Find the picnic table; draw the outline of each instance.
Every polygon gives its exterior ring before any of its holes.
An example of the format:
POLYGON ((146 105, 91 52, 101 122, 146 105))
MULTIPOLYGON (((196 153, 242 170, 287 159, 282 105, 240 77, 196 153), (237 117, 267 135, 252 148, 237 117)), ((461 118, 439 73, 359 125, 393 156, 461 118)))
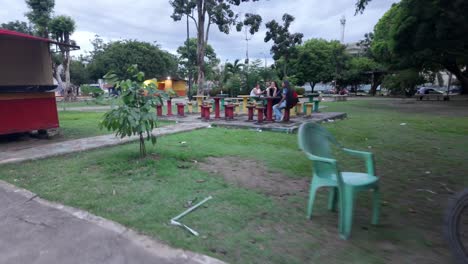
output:
POLYGON ((250 96, 250 98, 251 98, 258 102, 259 101, 261 101, 264 106, 265 104, 264 102, 266 101, 266 111, 267 109, 266 117, 266 121, 273 121, 272 115, 273 113, 272 106, 273 108, 273 102, 275 99, 279 99, 282 97, 276 96, 278 97, 270 96, 250 96))
POLYGON ((248 98, 250 98, 250 95, 239 95, 236 97, 241 98, 242 98, 243 102, 243 113, 247 113, 247 106, 248 98))
POLYGON ((225 102, 225 98, 229 97, 228 96, 227 94, 218 94, 214 97, 212 98, 220 98, 221 102, 221 111, 225 110, 224 109, 225 102))
POLYGON ((197 95, 192 97, 196 98, 199 111, 201 112, 201 105, 203 104, 203 100, 208 96, 201 95, 197 95))
MULTIPOLYGON (((319 107, 319 103, 320 101, 313 98, 319 97, 321 95, 318 93, 307 93, 303 95, 305 96, 303 97, 307 97, 309 102, 309 103, 313 103, 314 105, 313 111, 316 112, 318 112, 319 107)), ((304 104, 303 107, 303 113, 306 113, 306 104, 304 104)))

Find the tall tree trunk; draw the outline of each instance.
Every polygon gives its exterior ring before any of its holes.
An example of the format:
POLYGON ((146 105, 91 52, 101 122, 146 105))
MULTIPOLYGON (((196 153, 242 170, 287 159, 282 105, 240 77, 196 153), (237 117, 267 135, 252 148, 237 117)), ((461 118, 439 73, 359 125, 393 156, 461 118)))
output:
POLYGON ((68 49, 65 53, 65 58, 63 63, 64 65, 65 81, 65 85, 67 92, 67 99, 70 100, 74 100, 76 95, 74 94, 74 90, 72 89, 70 77, 70 57, 68 49))
POLYGON ((206 12, 204 2, 203 0, 198 0, 197 3, 198 18, 197 39, 197 57, 198 75, 197 86, 198 84, 197 93, 199 95, 203 94, 204 89, 205 77, 205 63, 204 59, 205 55, 205 14, 206 12))
POLYGON ((446 69, 454 75, 455 75, 458 80, 460 81, 461 85, 461 94, 468 94, 468 69, 464 69, 466 70, 463 72, 461 70, 456 64, 448 64, 444 65, 446 69))
POLYGON ((369 95, 370 93, 373 97, 374 96, 376 95, 376 91, 377 87, 381 84, 383 79, 382 76, 383 75, 378 76, 374 76, 377 74, 373 73, 372 72, 371 89, 369 91, 369 95))
POLYGON ((66 55, 65 54, 64 59, 62 65, 63 67, 63 71, 65 75, 65 82, 63 83, 64 91, 64 100, 67 101, 71 101, 72 96, 73 92, 70 85, 69 63, 69 61, 66 55))
POLYGON ((61 74, 63 70, 63 65, 58 65, 56 66, 55 77, 57 81, 58 85, 58 86, 62 88, 62 94, 64 97, 65 99, 65 88, 62 79, 61 74))
POLYGON ((309 82, 309 83, 311 86, 311 93, 314 93, 314 89, 316 84, 315 82, 309 82))

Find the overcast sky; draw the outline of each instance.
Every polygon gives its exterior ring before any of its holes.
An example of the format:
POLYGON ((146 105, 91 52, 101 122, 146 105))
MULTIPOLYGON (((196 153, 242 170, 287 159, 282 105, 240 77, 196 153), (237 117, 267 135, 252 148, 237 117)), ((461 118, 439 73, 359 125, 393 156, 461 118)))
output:
MULTIPOLYGON (((76 22, 77 28, 72 37, 81 48, 75 55, 91 50, 90 40, 97 34, 106 40, 131 39, 158 43, 163 49, 175 54, 177 47, 183 44, 186 37, 186 26, 185 21, 174 22, 170 17, 172 10, 168 0, 55 0, 55 15, 67 15, 73 17, 76 22)), ((256 2, 243 4, 235 10, 244 13, 248 12, 260 14, 263 19, 262 29, 249 40, 249 53, 251 60, 256 58, 263 59, 267 56, 268 64, 272 63, 269 52, 272 43, 264 43, 265 29, 264 23, 273 19, 280 21, 283 14, 287 12, 296 18, 290 28, 290 32, 300 32, 304 34, 304 40, 312 38, 323 38, 329 40, 340 39, 340 20, 341 16, 346 16, 345 43, 361 40, 364 34, 371 31, 379 19, 390 7, 396 0, 373 0, 362 15, 354 16, 355 4, 356 0, 263 0, 256 2)), ((246 49, 245 33, 236 32, 234 28, 229 36, 221 33, 213 26, 210 30, 209 42, 214 48, 222 62, 238 58, 245 59, 246 49)), ((28 11, 24 0, 0 0, 0 23, 16 20, 26 21, 24 13, 28 11)), ((195 36, 194 26, 191 22, 191 36, 195 36)))

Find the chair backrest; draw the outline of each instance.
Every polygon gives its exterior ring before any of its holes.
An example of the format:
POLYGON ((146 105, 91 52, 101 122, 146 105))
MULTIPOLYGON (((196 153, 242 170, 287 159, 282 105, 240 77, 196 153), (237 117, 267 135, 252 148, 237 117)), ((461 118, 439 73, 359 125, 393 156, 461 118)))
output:
MULTIPOLYGON (((310 122, 308 123, 303 123, 300 127, 298 133, 298 137, 299 147, 305 152, 317 156, 327 158, 333 158, 331 147, 330 143, 340 147, 339 143, 336 140, 325 128, 314 122, 310 122)), ((329 178, 336 172, 336 168, 328 163, 314 161, 313 166, 314 174, 320 177, 329 178)))

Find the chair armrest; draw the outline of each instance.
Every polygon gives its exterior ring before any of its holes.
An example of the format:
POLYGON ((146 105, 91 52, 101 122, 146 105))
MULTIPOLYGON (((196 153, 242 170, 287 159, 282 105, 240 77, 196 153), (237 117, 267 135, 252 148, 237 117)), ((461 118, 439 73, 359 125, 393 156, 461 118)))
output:
POLYGON ((375 176, 375 169, 374 164, 373 155, 371 152, 359 151, 345 148, 341 148, 344 152, 353 156, 356 156, 364 158, 366 163, 367 173, 371 175, 375 176))
POLYGON ((318 156, 313 155, 308 153, 306 153, 306 155, 310 160, 315 161, 323 162, 328 163, 334 165, 336 165, 336 160, 334 159, 326 158, 318 156))

